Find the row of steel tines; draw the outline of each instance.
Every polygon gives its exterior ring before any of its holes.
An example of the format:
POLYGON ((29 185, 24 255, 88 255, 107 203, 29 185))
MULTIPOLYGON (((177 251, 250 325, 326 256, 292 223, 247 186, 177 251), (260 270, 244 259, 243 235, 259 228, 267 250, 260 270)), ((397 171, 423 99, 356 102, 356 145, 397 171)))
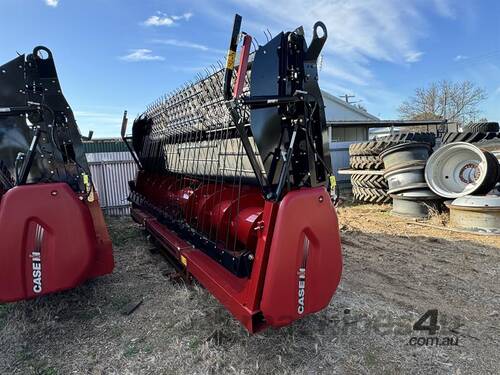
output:
MULTIPOLYGON (((163 169, 165 154, 173 151, 177 146, 190 141, 196 143, 202 139, 208 139, 208 143, 204 147, 212 148, 214 142, 229 137, 229 129, 234 126, 232 122, 222 96, 222 71, 218 71, 195 83, 191 84, 160 100, 148 108, 146 113, 153 123, 150 133, 142 139, 143 145, 141 159, 145 160, 147 164, 153 166, 154 170, 163 169)), ((243 109, 243 121, 248 122, 249 113, 247 109, 243 109)), ((247 76, 246 92, 249 90, 248 82, 249 74, 247 76)))
MULTIPOLYGON (((153 121, 152 133, 152 137, 169 137, 176 134, 200 130, 213 130, 231 126, 230 115, 223 97, 223 91, 222 91, 224 71, 220 69, 204 77, 200 77, 196 82, 189 82, 182 87, 160 98, 148 107, 145 113, 147 117, 153 121)), ((249 84, 250 72, 246 76, 244 91, 245 95, 249 93, 249 84)), ((244 109, 243 116, 248 117, 248 109, 244 109)), ((233 76, 233 85, 235 80, 233 76)))

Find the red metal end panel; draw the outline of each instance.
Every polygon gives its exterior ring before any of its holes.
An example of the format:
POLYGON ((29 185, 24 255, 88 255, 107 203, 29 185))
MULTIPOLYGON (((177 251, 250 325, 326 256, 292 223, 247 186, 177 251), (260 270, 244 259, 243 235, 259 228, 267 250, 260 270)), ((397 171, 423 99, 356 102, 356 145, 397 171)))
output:
MULTIPOLYGON (((74 287, 84 281, 94 269, 99 247, 92 216, 86 204, 79 199, 66 183, 19 186, 9 190, 2 198, 0 206, 0 302, 16 301, 74 287)), ((106 238, 100 236, 101 245, 106 245, 106 238)), ((112 265, 107 264, 101 269, 112 269, 112 265)))
POLYGON ((94 234, 96 241, 96 257, 90 270, 89 271, 88 278, 92 278, 108 274, 112 272, 114 268, 114 261, 112 244, 102 210, 100 207, 97 192, 94 192, 95 198, 93 202, 85 202, 90 212, 94 229, 94 234))
POLYGON ((273 235, 261 303, 261 309, 267 322, 272 326, 283 326, 308 314, 321 310, 328 305, 340 281, 342 265, 341 247, 337 216, 329 195, 324 188, 309 188, 288 193, 280 203, 273 235))
POLYGON ((182 251, 187 261, 187 271, 191 274, 206 288, 251 332, 255 332, 253 317, 257 312, 251 310, 243 304, 242 297, 249 282, 245 279, 241 279, 235 276, 209 257, 200 251, 195 249, 195 250, 182 251))

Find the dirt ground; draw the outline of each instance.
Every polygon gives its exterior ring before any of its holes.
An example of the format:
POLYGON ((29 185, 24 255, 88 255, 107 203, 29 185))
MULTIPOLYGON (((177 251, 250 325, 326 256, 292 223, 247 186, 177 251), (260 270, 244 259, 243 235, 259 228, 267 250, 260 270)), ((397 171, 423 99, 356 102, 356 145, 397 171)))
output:
POLYGON ((152 246, 138 227, 127 218, 108 220, 115 246, 116 271, 111 275, 90 281, 76 289, 35 300, 0 306, 0 374, 65 374, 69 373, 108 374, 144 373, 149 374, 288 373, 311 374, 434 374, 500 374, 499 338, 500 330, 500 237, 461 234, 405 222, 390 215, 388 206, 361 205, 339 209, 344 259, 344 271, 341 285, 327 309, 280 330, 270 329, 251 337, 209 293, 199 286, 173 282, 168 276, 173 270, 159 255, 151 252, 152 246), (451 346, 414 345, 410 343, 412 337, 429 337, 425 331, 412 331, 414 322, 429 309, 438 309, 439 338, 453 337, 459 344, 451 346), (123 313, 141 301, 141 305, 130 316, 123 313))

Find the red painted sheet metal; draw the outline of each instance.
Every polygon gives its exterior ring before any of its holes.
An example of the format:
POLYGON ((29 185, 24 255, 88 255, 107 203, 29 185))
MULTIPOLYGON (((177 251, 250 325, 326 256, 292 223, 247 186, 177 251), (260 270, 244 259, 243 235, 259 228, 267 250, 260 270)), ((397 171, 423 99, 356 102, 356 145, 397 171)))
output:
POLYGON ((250 309, 255 310, 260 309, 261 296, 268 264, 269 254, 272 242, 276 216, 279 208, 278 203, 266 201, 264 208, 262 221, 259 227, 257 243, 254 262, 250 279, 249 279, 246 293, 245 300, 250 309))
POLYGON ((257 330, 254 326, 253 318, 259 311, 253 311, 247 307, 243 297, 249 281, 237 277, 199 250, 187 252, 184 254, 187 260, 187 270, 224 305, 251 333, 257 330))
POLYGON ((163 246, 166 249, 178 260, 180 261, 181 250, 191 249, 194 247, 188 243, 180 238, 173 232, 169 230, 164 226, 155 220, 147 220, 146 223, 146 228, 163 246))
POLYGON ((337 217, 329 196, 324 188, 312 188, 289 192, 281 202, 278 210, 260 307, 268 323, 273 326, 280 326, 285 325, 306 315, 321 310, 328 305, 340 281, 342 266, 341 248, 337 217))
POLYGON ((235 86, 234 84, 233 96, 236 100, 240 96, 243 90, 244 85, 247 71, 248 61, 252 40, 252 37, 249 35, 245 35, 243 39, 243 46, 240 53, 240 62, 238 67, 238 71, 235 86))
POLYGON ((94 229, 94 233, 96 240, 96 246, 95 259, 87 277, 92 278, 108 274, 112 272, 114 268, 114 261, 112 244, 102 210, 100 207, 97 192, 94 192, 96 198, 91 202, 85 202, 85 203, 89 210, 91 216, 94 229))
POLYGON ((109 272, 113 269, 113 261, 109 239, 104 223, 93 211, 95 207, 89 208, 88 204, 82 200, 64 183, 17 186, 4 193, 0 205, 0 302, 20 300, 74 287, 90 277, 109 272))

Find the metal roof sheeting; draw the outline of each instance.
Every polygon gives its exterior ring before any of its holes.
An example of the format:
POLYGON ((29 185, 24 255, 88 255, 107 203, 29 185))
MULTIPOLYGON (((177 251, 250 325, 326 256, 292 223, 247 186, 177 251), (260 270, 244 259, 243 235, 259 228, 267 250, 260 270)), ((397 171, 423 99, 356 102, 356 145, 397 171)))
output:
POLYGON ((108 139, 95 139, 88 141, 83 141, 84 150, 86 154, 92 153, 115 152, 129 152, 125 144, 121 139, 117 138, 110 138, 108 139))

